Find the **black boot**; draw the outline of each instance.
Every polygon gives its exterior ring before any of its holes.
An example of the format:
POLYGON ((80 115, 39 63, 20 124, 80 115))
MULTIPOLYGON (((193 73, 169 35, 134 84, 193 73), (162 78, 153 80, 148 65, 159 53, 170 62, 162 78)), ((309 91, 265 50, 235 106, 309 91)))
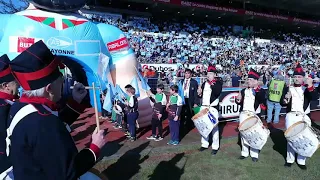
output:
POLYGON ((200 148, 199 149, 200 153, 201 152, 208 149, 209 148, 202 147, 200 148))

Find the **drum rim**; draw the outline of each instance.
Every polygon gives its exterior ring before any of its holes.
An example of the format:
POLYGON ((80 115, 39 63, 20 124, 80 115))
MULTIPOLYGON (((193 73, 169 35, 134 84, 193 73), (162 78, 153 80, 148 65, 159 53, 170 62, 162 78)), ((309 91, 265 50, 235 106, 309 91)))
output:
POLYGON ((250 117, 249 117, 246 119, 241 123, 240 122, 239 128, 238 126, 239 131, 243 131, 241 132, 246 131, 250 129, 259 122, 260 118, 257 116, 252 116, 250 117), (250 119, 254 118, 253 117, 257 118, 257 123, 254 124, 254 125, 242 130, 240 130, 240 128, 243 124, 244 123, 250 119))
POLYGON ((202 110, 191 118, 193 121, 206 114, 210 111, 208 110, 210 109, 206 108, 202 110))
MULTIPOLYGON (((289 129, 290 131, 291 129, 299 124, 303 123, 305 125, 302 131, 306 129, 307 127, 307 123, 304 121, 299 121, 293 124, 285 131, 284 136, 287 137, 287 134, 289 133, 289 129)), ((299 134, 295 134, 295 135, 289 137, 294 137, 298 135, 299 134)))

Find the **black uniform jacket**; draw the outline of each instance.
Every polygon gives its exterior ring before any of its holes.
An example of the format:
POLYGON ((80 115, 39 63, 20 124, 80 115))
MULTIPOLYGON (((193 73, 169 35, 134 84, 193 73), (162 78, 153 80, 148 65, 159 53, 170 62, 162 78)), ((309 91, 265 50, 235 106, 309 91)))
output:
MULTIPOLYGON (((94 166, 96 159, 95 153, 90 149, 83 149, 79 153, 74 142, 64 123, 72 124, 85 109, 75 102, 70 100, 65 107, 61 109, 58 117, 53 114, 42 105, 38 103, 31 103, 38 111, 30 114, 23 118, 16 126, 12 134, 11 138, 10 159, 13 166, 15 180, 24 180, 28 179, 37 180, 75 180, 85 173, 94 166)), ((10 124, 15 114, 23 107, 27 105, 27 103, 17 102, 12 105, 9 113, 8 124, 10 124)))

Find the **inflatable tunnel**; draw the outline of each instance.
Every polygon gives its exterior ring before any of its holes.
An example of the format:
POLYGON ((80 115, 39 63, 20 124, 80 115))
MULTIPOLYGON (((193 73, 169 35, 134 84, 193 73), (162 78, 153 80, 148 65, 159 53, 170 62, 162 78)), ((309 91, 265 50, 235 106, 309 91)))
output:
MULTIPOLYGON (((53 54, 59 56, 69 69, 76 80, 86 85, 91 86, 93 82, 103 90, 106 86, 107 81, 113 84, 118 84, 121 88, 130 83, 134 77, 138 77, 136 72, 137 62, 133 51, 130 47, 129 42, 122 31, 114 26, 102 23, 94 23, 85 18, 78 13, 61 11, 52 12, 38 9, 31 4, 28 9, 10 15, 0 14, 1 23, 0 21, 0 55, 5 54, 12 60, 19 54, 36 42, 41 40, 46 44, 53 54)), ((139 109, 140 115, 138 121, 141 127, 145 126, 150 124, 153 110, 149 99, 143 90, 139 90, 142 92, 139 99, 139 109)), ((99 100, 101 90, 96 90, 98 110, 101 111, 101 104, 99 100)), ((94 91, 90 90, 90 102, 92 106, 94 105, 93 98, 94 91)))

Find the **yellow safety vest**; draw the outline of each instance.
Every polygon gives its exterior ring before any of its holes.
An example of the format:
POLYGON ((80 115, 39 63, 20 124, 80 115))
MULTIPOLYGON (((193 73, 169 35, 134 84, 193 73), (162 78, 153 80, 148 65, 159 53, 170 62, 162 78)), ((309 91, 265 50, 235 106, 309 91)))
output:
POLYGON ((285 82, 284 81, 276 80, 272 80, 269 86, 269 100, 275 102, 280 102, 281 97, 283 92, 283 89, 285 85, 285 82))

